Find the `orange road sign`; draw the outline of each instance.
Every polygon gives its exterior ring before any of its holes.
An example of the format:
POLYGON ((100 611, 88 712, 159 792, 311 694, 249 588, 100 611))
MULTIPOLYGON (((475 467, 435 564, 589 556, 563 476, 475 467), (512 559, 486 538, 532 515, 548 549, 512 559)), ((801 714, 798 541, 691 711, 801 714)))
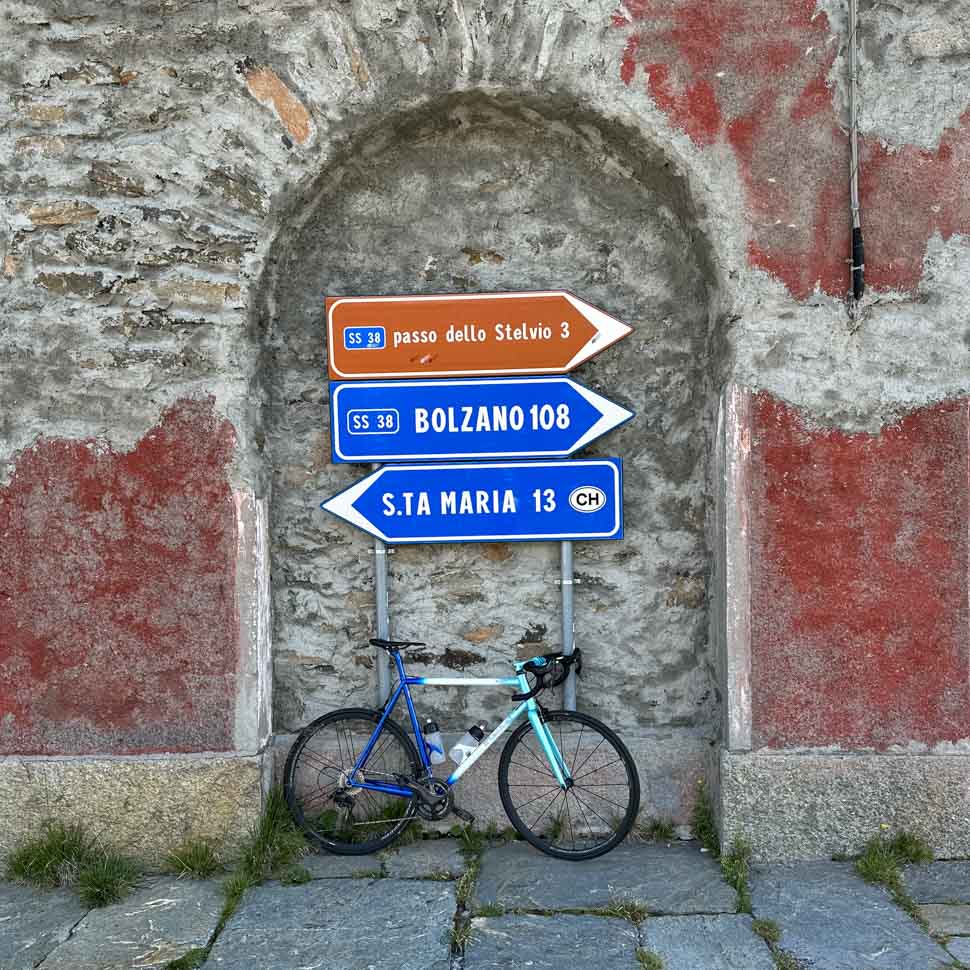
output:
POLYGON ((632 332, 630 327, 565 290, 458 295, 370 297, 327 297, 326 306, 330 377, 337 379, 484 376, 523 374, 566 374, 632 332))

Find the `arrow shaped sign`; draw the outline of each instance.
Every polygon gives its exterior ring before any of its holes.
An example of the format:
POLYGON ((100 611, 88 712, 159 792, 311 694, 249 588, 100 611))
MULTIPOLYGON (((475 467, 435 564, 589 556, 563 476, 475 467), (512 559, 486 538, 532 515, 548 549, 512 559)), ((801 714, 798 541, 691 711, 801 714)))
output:
POLYGON ((632 332, 632 328, 564 290, 483 294, 379 297, 331 297, 326 300, 330 376, 336 379, 485 376, 509 374, 566 374, 632 332))
POLYGON ((622 472, 619 458, 551 461, 405 465, 387 465, 322 504, 322 508, 388 543, 432 543, 602 539, 622 539, 622 472))
POLYGON ((330 385, 332 455, 334 463, 485 458, 565 457, 633 417, 633 413, 566 377, 378 382, 335 382, 330 385))

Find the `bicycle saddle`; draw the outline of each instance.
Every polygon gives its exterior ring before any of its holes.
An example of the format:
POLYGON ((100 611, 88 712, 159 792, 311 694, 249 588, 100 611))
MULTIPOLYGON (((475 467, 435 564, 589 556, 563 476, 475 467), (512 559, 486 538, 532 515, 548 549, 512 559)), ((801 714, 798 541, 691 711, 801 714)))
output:
POLYGON ((395 641, 376 638, 373 638, 369 641, 372 646, 383 648, 389 652, 396 652, 402 649, 407 649, 411 647, 419 647, 427 645, 423 642, 411 641, 395 641))

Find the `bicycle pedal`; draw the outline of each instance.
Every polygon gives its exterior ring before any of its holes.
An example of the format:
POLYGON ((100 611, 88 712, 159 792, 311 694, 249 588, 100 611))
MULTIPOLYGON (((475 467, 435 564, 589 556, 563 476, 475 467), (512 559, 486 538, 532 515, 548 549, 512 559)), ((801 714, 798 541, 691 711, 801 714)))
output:
POLYGON ((475 820, 474 815, 462 809, 456 805, 452 805, 452 810, 455 815, 464 821, 469 824, 473 824, 475 820))

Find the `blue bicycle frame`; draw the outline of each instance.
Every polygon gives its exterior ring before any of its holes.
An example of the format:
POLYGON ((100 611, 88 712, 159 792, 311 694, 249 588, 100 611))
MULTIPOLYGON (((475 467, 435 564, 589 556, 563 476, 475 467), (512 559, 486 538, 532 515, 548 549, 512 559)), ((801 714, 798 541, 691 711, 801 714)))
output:
MULTIPOLYGON (((409 686, 501 686, 518 687, 522 693, 528 693, 530 688, 522 668, 528 661, 516 662, 517 676, 500 678, 441 678, 407 677, 400 653, 394 652, 393 656, 398 672, 398 684, 385 706, 381 719, 356 762, 347 782, 348 786, 409 798, 415 794, 412 790, 398 785, 367 781, 363 774, 363 768, 399 698, 403 693, 426 777, 431 777, 433 773, 426 742, 411 697, 409 686)), ((453 785, 521 715, 526 714, 539 740, 557 782, 563 790, 571 784, 565 762, 550 732, 544 723, 536 700, 530 697, 518 705, 472 752, 447 778, 448 786, 453 785)))

